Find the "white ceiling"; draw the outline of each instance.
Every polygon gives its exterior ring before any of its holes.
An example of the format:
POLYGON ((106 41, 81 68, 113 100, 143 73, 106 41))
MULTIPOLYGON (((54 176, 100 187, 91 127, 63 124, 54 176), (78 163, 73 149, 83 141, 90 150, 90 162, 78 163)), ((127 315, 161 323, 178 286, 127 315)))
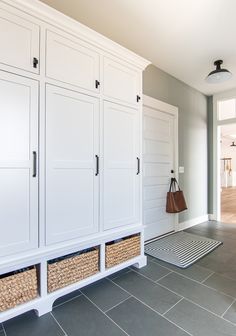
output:
POLYGON ((41 0, 46 3, 72 17, 151 61, 156 66, 204 93, 209 95, 236 87, 236 44, 235 40, 236 28, 236 0, 98 0, 41 0), (217 85, 207 84, 204 79, 209 72, 214 69, 213 61, 217 59, 223 59, 225 67, 229 69, 234 75, 230 81, 217 85))

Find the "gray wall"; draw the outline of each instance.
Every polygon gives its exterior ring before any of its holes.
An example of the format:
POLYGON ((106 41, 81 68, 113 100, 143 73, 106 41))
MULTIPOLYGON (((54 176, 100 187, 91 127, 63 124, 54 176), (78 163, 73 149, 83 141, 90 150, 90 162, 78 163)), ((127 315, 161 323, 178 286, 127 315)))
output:
POLYGON ((180 215, 180 222, 185 221, 208 214, 208 188, 207 184, 208 164, 208 160, 207 156, 208 152, 207 123, 207 97, 201 93, 152 65, 151 65, 144 71, 143 80, 144 78, 143 87, 144 94, 176 106, 179 108, 179 166, 185 166, 185 173, 180 175, 180 182, 185 194, 188 206, 188 210, 180 215))
POLYGON ((211 97, 207 97, 207 104, 208 116, 207 120, 208 126, 208 212, 209 214, 213 214, 213 96, 209 96, 211 97))

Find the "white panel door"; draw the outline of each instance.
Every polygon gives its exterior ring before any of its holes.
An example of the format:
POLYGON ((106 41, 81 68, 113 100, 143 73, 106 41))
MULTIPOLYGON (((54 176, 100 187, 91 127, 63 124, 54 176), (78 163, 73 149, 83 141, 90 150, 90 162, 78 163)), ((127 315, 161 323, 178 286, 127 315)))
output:
POLYGON ((145 241, 172 231, 175 229, 175 215, 166 213, 166 196, 169 186, 171 171, 175 168, 174 145, 175 138, 174 131, 174 116, 149 106, 144 106, 143 111, 144 116, 143 119, 143 211, 145 230, 145 241))
POLYGON ((139 143, 139 110, 108 102, 104 102, 103 125, 103 137, 104 161, 102 203, 104 230, 113 229, 118 227, 125 226, 139 222, 140 218, 140 168, 138 160, 140 160, 139 143))
POLYGON ((0 225, 1 229, 0 240, 0 257, 38 247, 38 179, 37 168, 38 134, 38 86, 37 82, 22 77, 0 72, 0 225))
POLYGON ((56 80, 95 92, 99 92, 99 54, 92 49, 92 47, 84 42, 69 35, 64 36, 47 30, 46 61, 46 76, 56 80))
POLYGON ((14 13, 11 7, 0 5, 0 44, 1 48, 0 57, 0 63, 6 65, 21 69, 32 72, 37 73, 39 72, 39 66, 38 62, 39 58, 39 26, 31 22, 26 15, 21 12, 14 9, 14 13))
POLYGON ((140 94, 140 86, 139 88, 140 81, 139 76, 140 76, 139 72, 130 67, 121 63, 117 62, 112 59, 105 57, 104 60, 104 95, 105 95, 111 98, 114 98, 122 102, 132 104, 137 104, 137 98, 140 94))
POLYGON ((89 96, 52 86, 47 86, 46 95, 46 224, 47 244, 49 244, 77 238, 94 233, 98 231, 98 208, 99 176, 97 173, 97 164, 96 155, 99 155, 99 103, 97 99, 89 96))

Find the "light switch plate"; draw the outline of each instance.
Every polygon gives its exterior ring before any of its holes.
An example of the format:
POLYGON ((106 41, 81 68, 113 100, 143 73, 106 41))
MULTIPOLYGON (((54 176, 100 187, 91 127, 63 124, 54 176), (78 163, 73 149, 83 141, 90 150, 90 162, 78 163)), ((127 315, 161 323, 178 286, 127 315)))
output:
POLYGON ((179 173, 184 173, 184 168, 185 167, 181 166, 179 168, 179 173))

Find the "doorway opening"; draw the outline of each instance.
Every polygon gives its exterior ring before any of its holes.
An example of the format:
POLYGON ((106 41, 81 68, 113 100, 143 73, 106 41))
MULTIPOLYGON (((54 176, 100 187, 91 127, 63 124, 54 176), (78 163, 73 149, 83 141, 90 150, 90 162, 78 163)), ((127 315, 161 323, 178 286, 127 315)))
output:
POLYGON ((220 194, 221 216, 221 221, 224 223, 229 223, 236 224, 236 209, 235 205, 236 201, 236 123, 230 124, 219 126, 220 130, 220 194))
POLYGON ((213 214, 212 218, 223 223, 236 223, 236 209, 235 205, 236 199, 236 145, 236 120, 236 91, 235 90, 215 95, 213 98, 213 214))

